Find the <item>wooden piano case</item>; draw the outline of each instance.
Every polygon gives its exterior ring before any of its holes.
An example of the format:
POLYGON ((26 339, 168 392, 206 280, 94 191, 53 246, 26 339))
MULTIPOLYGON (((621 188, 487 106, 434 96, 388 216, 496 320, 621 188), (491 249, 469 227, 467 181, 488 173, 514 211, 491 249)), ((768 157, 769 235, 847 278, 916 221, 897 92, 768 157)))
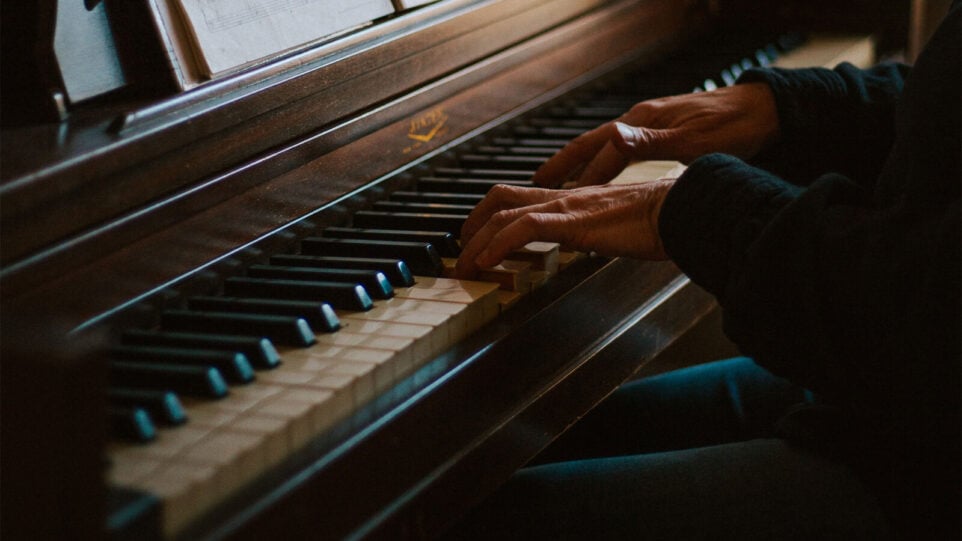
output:
MULTIPOLYGON (((172 95, 150 83, 70 109, 68 120, 4 126, 2 133, 0 284, 3 348, 4 536, 103 537, 108 519, 123 522, 105 503, 118 495, 104 486, 103 427, 104 369, 99 353, 123 328, 156 326, 160 309, 180 306, 189 295, 217 292, 222 280, 322 227, 341 224, 354 211, 408 183, 421 166, 467 140, 613 71, 656 64, 718 22, 719 3, 694 0, 447 0, 399 15, 331 42, 172 95), (53 511, 64 520, 43 522, 46 515, 20 512, 17 503, 53 511), (35 407, 26 402, 29 395, 56 397, 35 407), (16 496, 33 479, 37 480, 29 499, 16 496), (24 460, 27 467, 14 473, 11 459, 24 460), (28 421, 45 429, 31 432, 28 421)), ((712 300, 669 264, 589 258, 537 291, 478 332, 437 357, 270 474, 249 485, 179 534, 183 538, 346 537, 425 538, 436 534, 692 325, 712 310, 712 300), (580 314, 605 313, 588 322, 580 314)), ((125 537, 160 536, 156 515, 147 511, 110 534, 125 537)))

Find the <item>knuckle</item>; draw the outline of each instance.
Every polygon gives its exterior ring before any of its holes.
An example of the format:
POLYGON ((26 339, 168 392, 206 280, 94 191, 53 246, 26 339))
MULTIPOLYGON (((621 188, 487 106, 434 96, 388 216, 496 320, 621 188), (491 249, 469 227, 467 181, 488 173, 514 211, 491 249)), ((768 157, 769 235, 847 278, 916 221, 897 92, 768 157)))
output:
POLYGON ((654 111, 658 108, 658 102, 655 100, 648 100, 646 101, 640 102, 634 105, 630 108, 629 113, 633 117, 643 117, 654 111))
POLYGON ((510 223, 514 220, 514 212, 509 210, 502 210, 493 214, 488 222, 495 226, 501 228, 510 223))
POLYGON ((540 221, 536 215, 531 213, 527 213, 518 218, 518 225, 526 229, 536 229, 540 225, 540 221))

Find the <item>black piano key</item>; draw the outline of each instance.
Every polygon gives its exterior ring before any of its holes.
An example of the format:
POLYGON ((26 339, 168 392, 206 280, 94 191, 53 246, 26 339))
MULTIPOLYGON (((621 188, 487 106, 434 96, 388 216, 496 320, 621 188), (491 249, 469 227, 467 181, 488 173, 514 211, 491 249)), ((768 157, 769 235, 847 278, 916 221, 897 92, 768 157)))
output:
POLYGON ((335 282, 361 285, 373 299, 388 299, 394 296, 393 288, 384 274, 373 270, 345 269, 302 267, 294 267, 270 265, 251 265, 247 271, 248 275, 253 278, 260 278, 303 281, 310 282, 335 282))
POLYGON ((511 127, 511 133, 516 136, 547 138, 565 138, 570 139, 576 137, 587 131, 579 128, 559 127, 554 127, 550 126, 546 127, 530 126, 525 126, 520 125, 511 127))
MULTIPOLYGON (((334 332, 340 328, 339 319, 330 304, 316 301, 306 301, 275 299, 199 296, 188 299, 188 307, 192 310, 214 312, 237 312, 244 313, 300 317, 307 321, 313 331, 324 332, 334 332)), ((270 344, 270 340, 263 338, 258 339, 252 337, 248 339, 260 340, 270 344)), ((280 361, 279 355, 277 361, 278 365, 280 361)))
MULTIPOLYGON (((198 332, 209 332, 225 334, 237 334, 268 338, 276 343, 302 347, 307 347, 315 342, 314 332, 304 318, 254 314, 239 314, 216 312, 199 312, 183 310, 169 310, 162 314, 162 328, 173 331, 198 332)), ((271 280, 228 278, 224 286, 229 288, 234 280, 260 281, 261 295, 250 295, 270 298, 273 285, 271 280)), ((281 297, 278 293, 273 297, 281 297)), ((229 291, 228 295, 236 294, 229 291)), ((242 291, 239 295, 244 296, 242 291)))
POLYGON ((552 118, 548 117, 534 117, 525 119, 525 123, 531 126, 540 127, 549 127, 549 126, 580 129, 584 131, 588 131, 597 127, 601 124, 616 117, 608 117, 604 119, 596 118, 574 118, 556 117, 552 118))
POLYGON ((769 67, 773 59, 769 56, 769 52, 761 49, 755 51, 753 58, 757 65, 761 67, 769 67))
POLYGON ((767 57, 773 62, 779 58, 780 54, 776 43, 768 43, 763 49, 767 57))
POLYGON ((301 247, 302 252, 306 255, 356 257, 367 258, 394 258, 403 260, 416 275, 429 276, 440 276, 443 271, 443 263, 436 249, 429 243, 351 239, 335 239, 316 237, 303 239, 301 247))
POLYGON ((719 76, 725 86, 730 86, 734 85, 736 80, 737 76, 733 74, 728 68, 722 70, 719 76))
MULTIPOLYGON (((349 268, 375 270, 383 273, 394 287, 409 287, 415 284, 414 278, 408 266, 401 259, 373 258, 362 258, 327 256, 289 255, 275 255, 270 258, 270 264, 303 267, 338 268, 349 268)), ((327 228, 322 234, 327 234, 330 229, 348 229, 346 228, 327 228)), ((384 231, 382 230, 350 230, 354 231, 384 231)), ((429 233, 436 235, 451 235, 444 233, 429 233)))
POLYGON ((171 390, 178 393, 213 398, 222 398, 228 394, 227 384, 218 370, 211 366, 198 366, 111 361, 109 379, 111 387, 124 387, 166 390, 171 390))
POLYGON ((525 187, 532 187, 535 185, 528 180, 524 181, 505 181, 493 179, 481 178, 454 178, 424 177, 417 180, 417 191, 429 192, 467 193, 476 194, 485 194, 496 185, 503 184, 525 187))
POLYGON ((502 136, 499 136, 490 138, 490 143, 494 145, 507 146, 539 147, 548 148, 559 150, 565 146, 570 142, 570 138, 533 138, 502 136))
POLYGON ((156 428, 147 410, 141 407, 117 406, 110 406, 108 410, 108 421, 111 434, 117 438, 140 443, 144 443, 154 440, 156 436, 156 428))
POLYGON ((527 156, 539 156, 545 159, 549 158, 557 152, 557 148, 539 147, 509 146, 498 146, 482 145, 474 148, 473 152, 478 154, 487 155, 527 156))
POLYGON ((427 243, 431 244, 442 257, 457 257, 460 253, 460 247, 455 237, 450 232, 383 229, 367 229, 336 227, 328 227, 321 232, 322 237, 335 238, 394 241, 427 243))
POLYGON ((387 200, 375 202, 371 209, 376 211, 417 213, 467 215, 472 211, 474 207, 469 205, 450 204, 434 202, 426 203, 404 202, 387 200))
POLYGON ((475 206, 484 199, 484 194, 456 193, 426 192, 414 191, 400 191, 392 193, 389 199, 404 202, 432 202, 475 206))
POLYGON ((734 63, 727 69, 730 74, 736 80, 744 71, 743 67, 738 63, 734 63))
POLYGON ((245 355, 239 352, 152 346, 132 346, 122 345, 111 349, 111 357, 119 361, 202 366, 212 366, 216 368, 230 381, 236 383, 248 383, 254 380, 253 369, 245 355))
POLYGON ((531 174, 547 160, 547 157, 530 156, 491 155, 479 154, 462 154, 457 157, 459 164, 463 167, 469 169, 494 170, 525 171, 529 173, 526 178, 530 178, 531 174))
MULTIPOLYGON (((551 116, 557 118, 566 118, 587 119, 598 122, 592 127, 596 127, 599 123, 607 121, 618 117, 626 112, 626 108, 619 105, 615 106, 608 105, 604 106, 559 106, 550 108, 547 113, 551 116)), ((628 107, 642 100, 640 96, 638 99, 628 105, 628 107)))
POLYGON ((460 233, 461 229, 469 214, 456 215, 452 214, 440 214, 372 211, 359 211, 354 214, 353 222, 356 227, 363 228, 380 228, 408 230, 412 229, 460 233))
POLYGON ((253 367, 261 369, 271 369, 280 365, 280 357, 272 342, 268 339, 262 337, 210 334, 135 330, 125 331, 121 339, 122 343, 130 345, 144 345, 206 349, 240 352, 245 355, 253 367))
POLYGON ((605 121, 612 120, 627 112, 636 104, 641 101, 656 97, 660 94, 654 93, 641 93, 636 89, 628 89, 621 92, 630 92, 632 95, 613 95, 609 98, 595 98, 599 106, 607 108, 613 111, 621 111, 618 114, 606 117, 608 120, 598 117, 594 117, 599 121, 595 127, 605 121))
POLYGON ((176 394, 170 391, 121 388, 110 388, 108 392, 108 402, 113 405, 127 407, 139 407, 145 409, 154 421, 168 425, 180 425, 187 421, 187 416, 176 394))
POLYGON ((529 181, 538 166, 532 166, 529 168, 517 170, 513 169, 479 168, 455 167, 439 167, 432 169, 431 177, 436 178, 472 178, 488 180, 496 180, 502 182, 527 182, 527 185, 532 185, 529 181))

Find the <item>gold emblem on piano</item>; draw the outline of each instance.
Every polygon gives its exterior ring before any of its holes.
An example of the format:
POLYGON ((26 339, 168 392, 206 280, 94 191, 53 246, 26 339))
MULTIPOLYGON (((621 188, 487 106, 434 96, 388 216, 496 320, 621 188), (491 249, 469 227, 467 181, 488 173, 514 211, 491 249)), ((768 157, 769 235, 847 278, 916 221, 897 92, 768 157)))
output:
POLYGON ((446 125, 449 116, 443 109, 439 107, 411 119, 407 137, 415 142, 404 148, 403 152, 408 153, 417 149, 430 142, 439 135, 443 135, 447 130, 446 125))

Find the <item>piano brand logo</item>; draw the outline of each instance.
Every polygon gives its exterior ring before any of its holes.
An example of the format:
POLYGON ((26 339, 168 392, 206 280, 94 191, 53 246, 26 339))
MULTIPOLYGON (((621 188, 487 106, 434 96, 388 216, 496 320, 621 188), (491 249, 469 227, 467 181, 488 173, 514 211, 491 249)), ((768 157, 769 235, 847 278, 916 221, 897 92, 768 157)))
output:
POLYGON ((410 120, 407 137, 415 142, 404 149, 404 153, 408 153, 420 147, 446 132, 446 123, 450 116, 441 108, 436 108, 410 120))

